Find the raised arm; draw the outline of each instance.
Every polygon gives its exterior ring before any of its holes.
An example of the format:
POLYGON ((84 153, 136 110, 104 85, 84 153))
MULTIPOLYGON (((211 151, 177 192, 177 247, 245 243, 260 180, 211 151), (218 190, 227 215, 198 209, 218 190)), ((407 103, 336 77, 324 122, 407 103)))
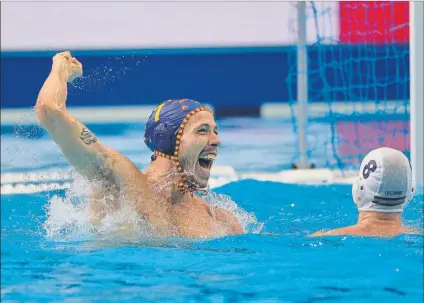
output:
POLYGON ((53 62, 51 71, 39 93, 35 108, 38 122, 42 125, 60 148, 66 158, 77 171, 91 180, 108 178, 110 182, 111 177, 119 183, 130 177, 129 174, 138 171, 129 159, 103 144, 87 127, 69 114, 66 108, 67 90, 67 83, 82 75, 82 65, 77 59, 72 57, 70 52, 64 52, 58 54, 53 57, 53 62))

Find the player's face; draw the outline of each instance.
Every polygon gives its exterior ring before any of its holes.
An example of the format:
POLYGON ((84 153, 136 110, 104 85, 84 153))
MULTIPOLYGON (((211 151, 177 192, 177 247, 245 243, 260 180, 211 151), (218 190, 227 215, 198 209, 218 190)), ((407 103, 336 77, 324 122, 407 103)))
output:
POLYGON ((204 188, 207 186, 210 175, 210 173, 213 163, 217 156, 218 152, 218 148, 221 143, 221 141, 218 136, 217 126, 212 113, 205 111, 201 111, 190 118, 185 127, 181 139, 180 148, 179 161, 187 177, 189 183, 199 188, 204 188))

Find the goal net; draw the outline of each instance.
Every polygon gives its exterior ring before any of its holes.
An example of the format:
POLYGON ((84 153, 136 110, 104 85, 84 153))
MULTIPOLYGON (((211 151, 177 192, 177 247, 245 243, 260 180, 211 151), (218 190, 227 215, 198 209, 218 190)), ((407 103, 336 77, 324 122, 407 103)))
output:
MULTIPOLYGON (((410 111, 409 34, 409 3, 389 1, 344 1, 340 2, 307 2, 303 20, 297 20, 299 29, 304 24, 313 24, 314 33, 307 32, 307 88, 298 87, 297 91, 292 91, 292 100, 298 100, 292 104, 293 114, 293 126, 298 134, 302 127, 306 128, 305 152, 309 162, 319 167, 344 170, 357 167, 364 155, 373 149, 384 146, 398 149, 410 157, 410 144, 409 115, 410 111), (299 123, 303 114, 299 109, 299 92, 302 88, 307 90, 307 123, 303 125, 299 123)), ((303 71, 298 68, 292 71, 287 81, 299 85, 298 76, 303 71)))

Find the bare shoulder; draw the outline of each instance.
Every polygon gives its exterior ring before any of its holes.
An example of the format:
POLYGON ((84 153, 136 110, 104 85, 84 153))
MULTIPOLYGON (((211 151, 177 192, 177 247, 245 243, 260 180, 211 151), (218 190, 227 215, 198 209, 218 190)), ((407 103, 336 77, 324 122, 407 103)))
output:
POLYGON ((129 185, 133 182, 137 180, 138 182, 142 181, 139 179, 142 178, 143 174, 130 159, 125 156, 121 153, 117 151, 112 148, 107 148, 107 159, 105 168, 111 176, 116 181, 117 185, 129 185))
POLYGON ((221 208, 217 208, 215 212, 216 218, 216 219, 224 224, 231 229, 232 233, 237 234, 242 234, 246 232, 244 230, 237 218, 230 212, 221 208))
POLYGON ((111 168, 118 169, 126 167, 124 168, 130 168, 139 171, 133 162, 127 157, 121 153, 114 149, 108 146, 107 151, 107 152, 109 160, 109 164, 111 168))

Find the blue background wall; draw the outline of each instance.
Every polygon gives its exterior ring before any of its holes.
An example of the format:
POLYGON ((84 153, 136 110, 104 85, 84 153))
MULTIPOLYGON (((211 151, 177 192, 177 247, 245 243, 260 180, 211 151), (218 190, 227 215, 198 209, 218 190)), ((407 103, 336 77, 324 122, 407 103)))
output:
MULTIPOLYGON (((210 49, 95 51, 76 51, 72 53, 83 63, 85 78, 71 87, 68 102, 68 106, 92 106, 156 104, 163 100, 171 98, 191 98, 214 105, 217 115, 241 114, 257 114, 260 106, 263 102, 288 102, 296 100, 296 47, 262 47, 260 48, 232 48, 210 49)), ((409 45, 391 45, 344 45, 310 46, 309 51, 309 102, 322 101, 403 100, 409 100, 409 45)), ((34 105, 38 92, 50 70, 53 52, 33 53, 35 52, 9 53, 3 52, 1 60, 1 108, 26 108, 34 105)))

